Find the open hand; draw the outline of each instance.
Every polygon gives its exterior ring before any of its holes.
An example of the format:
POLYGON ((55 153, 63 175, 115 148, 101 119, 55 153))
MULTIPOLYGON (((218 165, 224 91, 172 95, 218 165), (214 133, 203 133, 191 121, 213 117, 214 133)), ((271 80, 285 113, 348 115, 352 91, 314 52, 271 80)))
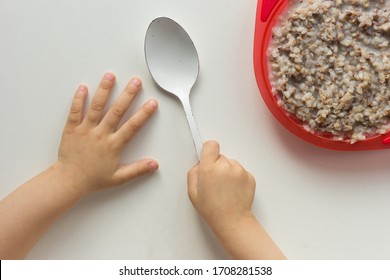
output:
POLYGON ((122 93, 105 115, 102 114, 115 81, 115 75, 107 72, 102 79, 89 107, 84 115, 83 110, 88 92, 87 86, 80 86, 75 95, 64 130, 59 150, 58 159, 55 166, 68 175, 66 176, 82 195, 108 187, 121 184, 131 179, 145 174, 152 173, 158 169, 158 163, 151 159, 144 159, 128 165, 119 164, 120 156, 126 144, 156 111, 158 105, 154 98, 148 101, 130 118, 122 126, 118 125, 142 86, 141 80, 137 78, 132 78, 122 93))

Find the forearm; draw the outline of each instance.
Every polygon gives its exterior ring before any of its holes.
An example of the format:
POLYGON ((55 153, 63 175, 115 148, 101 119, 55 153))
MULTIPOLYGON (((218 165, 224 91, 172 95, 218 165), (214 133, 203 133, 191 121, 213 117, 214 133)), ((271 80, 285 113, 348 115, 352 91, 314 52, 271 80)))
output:
POLYGON ((81 195, 77 193, 64 173, 61 172, 55 164, 48 169, 33 178, 21 186, 0 202, 0 223, 1 227, 0 234, 0 259, 18 259, 23 258, 35 244, 51 223, 80 199, 81 195))
POLYGON ((228 230, 222 231, 214 231, 217 237, 226 251, 232 259, 261 260, 270 260, 287 259, 275 243, 254 216, 237 223, 234 227, 233 227, 228 230))

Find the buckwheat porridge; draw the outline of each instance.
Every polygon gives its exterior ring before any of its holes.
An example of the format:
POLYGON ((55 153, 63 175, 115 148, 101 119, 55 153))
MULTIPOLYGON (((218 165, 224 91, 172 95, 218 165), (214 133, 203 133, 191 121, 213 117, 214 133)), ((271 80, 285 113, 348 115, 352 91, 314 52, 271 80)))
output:
POLYGON ((296 116, 303 124, 304 128, 314 133, 329 134, 334 140, 347 141, 351 144, 375 135, 390 132, 390 16, 388 0, 334 0, 330 1, 312 0, 304 0, 298 2, 281 20, 280 24, 274 28, 269 53, 272 90, 278 102, 288 113, 296 116))

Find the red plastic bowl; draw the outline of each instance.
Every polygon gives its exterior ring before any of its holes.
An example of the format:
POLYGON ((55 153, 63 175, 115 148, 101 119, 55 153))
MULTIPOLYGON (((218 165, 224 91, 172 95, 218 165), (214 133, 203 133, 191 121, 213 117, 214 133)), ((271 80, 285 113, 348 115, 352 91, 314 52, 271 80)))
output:
POLYGON ((302 139, 312 144, 325 148, 334 150, 347 151, 385 149, 390 148, 390 132, 383 135, 376 135, 368 139, 351 144, 346 141, 337 141, 325 135, 315 134, 304 129, 301 122, 297 119, 288 115, 281 107, 277 105, 277 101, 272 93, 269 77, 268 57, 267 52, 272 33, 272 29, 278 22, 281 15, 289 9, 289 0, 258 0, 254 44, 254 66, 257 83, 261 94, 265 102, 269 109, 280 123, 291 132, 302 139))

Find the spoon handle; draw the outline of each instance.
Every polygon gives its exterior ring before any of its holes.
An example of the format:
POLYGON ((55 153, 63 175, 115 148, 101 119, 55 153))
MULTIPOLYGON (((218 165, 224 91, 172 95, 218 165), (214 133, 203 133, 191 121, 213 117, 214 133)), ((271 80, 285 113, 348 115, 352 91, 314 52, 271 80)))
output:
POLYGON ((193 140, 197 153, 198 158, 200 161, 202 149, 202 143, 198 130, 197 126, 195 122, 194 115, 193 115, 189 100, 188 98, 181 100, 184 109, 188 124, 190 128, 193 140))

